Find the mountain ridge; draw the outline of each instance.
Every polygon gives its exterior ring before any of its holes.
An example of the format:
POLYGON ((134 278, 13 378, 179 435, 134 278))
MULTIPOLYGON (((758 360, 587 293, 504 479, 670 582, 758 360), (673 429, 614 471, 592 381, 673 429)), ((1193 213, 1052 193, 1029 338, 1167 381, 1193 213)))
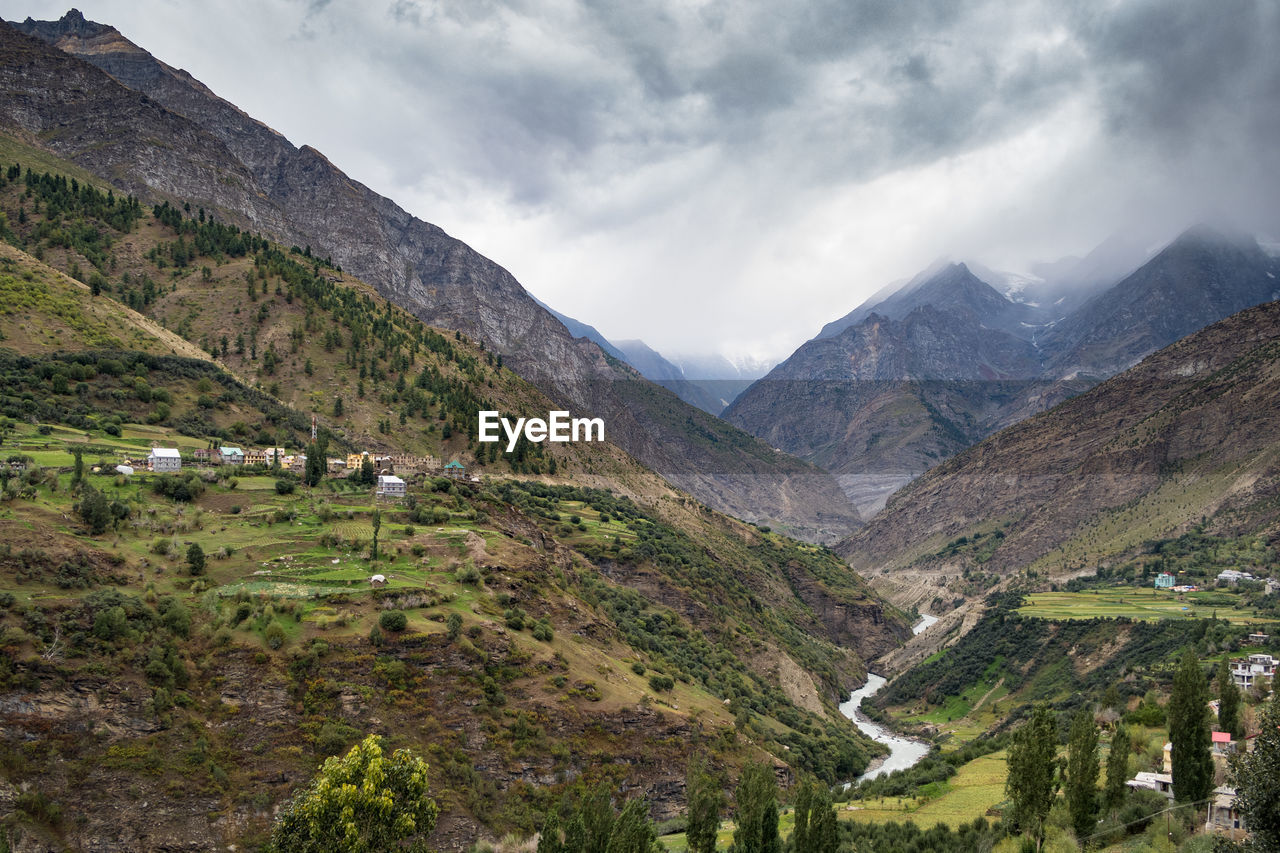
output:
POLYGON ((61 22, 26 25, 36 36, 18 33, 23 25, 1 27, 0 46, 11 59, 1 73, 9 90, 3 119, 27 140, 110 179, 119 188, 145 196, 179 197, 218 209, 239 225, 265 232, 286 244, 313 246, 430 325, 463 331, 504 354, 510 366, 545 391, 556 403, 605 418, 614 441, 676 485, 739 517, 785 527, 803 538, 831 541, 859 524, 857 514, 827 472, 776 451, 683 402, 665 390, 629 387, 648 384, 638 373, 610 359, 593 343, 573 337, 562 323, 536 303, 509 272, 435 226, 418 219, 342 173, 313 147, 298 147, 103 25, 93 29, 78 16, 61 22), (48 45, 38 35, 83 53, 83 59, 48 45))
MULTIPOLYGON (((738 398, 723 416, 774 445, 830 469, 865 517, 877 512, 891 492, 950 454, 1129 367, 1148 354, 1209 323, 1280 294, 1275 277, 1280 267, 1252 238, 1198 226, 1186 230, 1139 267, 1104 289, 1095 280, 1099 270, 1121 268, 1135 254, 1130 241, 1112 240, 1058 273, 1065 281, 1076 275, 1081 290, 1046 306, 1015 302, 976 277, 964 264, 936 264, 910 282, 875 297, 831 324, 738 398), (1065 317, 1054 316, 1063 303, 1073 306, 1065 317), (934 318, 927 325, 921 312, 928 308, 934 318), (907 334, 913 316, 918 333, 907 334), (862 382, 889 383, 859 389, 862 382)), ((1053 295, 1055 285, 1045 284, 1044 293, 1053 295)))

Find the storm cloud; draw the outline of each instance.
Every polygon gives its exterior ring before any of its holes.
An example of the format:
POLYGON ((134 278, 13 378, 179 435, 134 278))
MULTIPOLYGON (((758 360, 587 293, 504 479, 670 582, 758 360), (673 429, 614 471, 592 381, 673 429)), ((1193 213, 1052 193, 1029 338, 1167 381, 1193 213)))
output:
MULTIPOLYGON (((1203 218, 1222 219, 1266 237, 1280 235, 1280 10, 1269 0, 1203 2, 794 2, 400 1, 366 3, 271 0, 209 4, 84 0, 79 7, 291 138, 319 149, 348 173, 506 265, 537 297, 617 338, 641 338, 665 352, 723 351, 780 357, 890 280, 912 275, 942 255, 1013 269, 1079 252, 1134 224, 1167 236, 1203 218)), ((0 0, 4 18, 58 17, 46 3, 0 0)))

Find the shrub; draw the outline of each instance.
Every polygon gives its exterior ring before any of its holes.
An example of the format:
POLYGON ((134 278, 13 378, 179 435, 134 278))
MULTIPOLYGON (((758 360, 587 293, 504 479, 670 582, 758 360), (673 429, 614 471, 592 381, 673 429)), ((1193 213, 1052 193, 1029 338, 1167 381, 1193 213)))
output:
POLYGON ((286 639, 286 635, 282 627, 277 622, 273 622, 267 628, 264 633, 264 639, 268 646, 273 650, 281 648, 284 644, 286 639))
POLYGON ((656 692, 667 692, 674 688, 674 680, 669 676, 656 673, 649 677, 649 686, 656 692))
POLYGON ((290 479, 282 478, 275 481, 275 489, 278 495, 286 495, 291 494, 295 491, 296 485, 294 481, 290 479))
POLYGON ((405 630, 407 626, 407 616, 402 610, 387 610, 382 613, 379 618, 379 625, 385 630, 395 632, 399 632, 405 630))

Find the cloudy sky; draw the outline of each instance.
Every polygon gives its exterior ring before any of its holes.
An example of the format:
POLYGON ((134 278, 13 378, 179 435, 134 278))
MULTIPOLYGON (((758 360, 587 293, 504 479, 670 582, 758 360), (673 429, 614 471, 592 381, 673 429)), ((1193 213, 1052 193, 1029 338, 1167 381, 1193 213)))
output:
MULTIPOLYGON (((211 4, 170 0, 74 0, 88 18, 107 23, 300 144, 311 144, 354 177, 502 263, 538 298, 618 339, 638 337, 667 353, 715 351, 780 358, 890 280, 911 275, 943 256, 1006 270, 1085 251, 1118 230, 1138 225, 1168 234, 1198 219, 1226 220, 1266 235, 1280 234, 1280 13, 1275 0, 1042 2, 701 0, 456 0, 233 0, 211 4)), ((0 0, 0 17, 58 18, 66 7, 44 2, 0 0)))

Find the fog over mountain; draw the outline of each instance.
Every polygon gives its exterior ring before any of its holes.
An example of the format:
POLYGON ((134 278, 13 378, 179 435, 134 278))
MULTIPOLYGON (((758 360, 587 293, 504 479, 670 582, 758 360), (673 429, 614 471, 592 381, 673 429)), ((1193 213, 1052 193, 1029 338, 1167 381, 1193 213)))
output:
MULTIPOLYGON (((1280 10, 1266 2, 997 3, 799 3, 473 4, 388 0, 366 4, 272 0, 205 5, 87 0, 84 15, 113 25, 297 143, 313 145, 370 187, 452 232, 507 268, 544 302, 599 329, 609 340, 642 339, 659 353, 749 353, 779 359, 888 281, 909 277, 936 256, 978 261, 991 269, 1028 273, 1034 264, 1083 254, 1127 224, 1141 221, 1166 242, 1192 222, 1224 219, 1273 240, 1280 232, 1274 176, 1280 168, 1280 52, 1273 50, 1280 10)), ((47 3, 1 0, 0 17, 51 17, 47 3)))

